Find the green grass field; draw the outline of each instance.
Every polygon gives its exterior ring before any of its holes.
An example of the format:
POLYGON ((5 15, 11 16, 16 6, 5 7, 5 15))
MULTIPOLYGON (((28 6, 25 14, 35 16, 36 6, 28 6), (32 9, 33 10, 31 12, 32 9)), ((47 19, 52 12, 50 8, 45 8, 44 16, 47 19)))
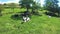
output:
POLYGON ((54 17, 48 18, 48 16, 43 14, 42 12, 44 11, 39 11, 44 15, 40 16, 36 16, 34 15, 32 16, 30 21, 26 23, 22 24, 21 25, 22 20, 18 19, 13 19, 10 17, 18 12, 26 10, 24 9, 14 9, 14 12, 10 14, 8 13, 13 11, 10 9, 6 9, 1 13, 4 15, 0 16, 0 34, 60 34, 60 18, 54 17), (6 15, 6 13, 7 13, 7 14, 6 15))

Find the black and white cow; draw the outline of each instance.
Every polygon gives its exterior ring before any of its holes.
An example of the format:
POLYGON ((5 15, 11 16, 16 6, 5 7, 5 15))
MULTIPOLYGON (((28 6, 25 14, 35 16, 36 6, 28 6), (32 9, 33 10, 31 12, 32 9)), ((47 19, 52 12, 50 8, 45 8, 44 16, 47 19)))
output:
POLYGON ((29 18, 30 14, 29 12, 24 12, 22 18, 24 23, 25 22, 30 21, 30 16, 29 18))
POLYGON ((30 21, 30 18, 28 17, 24 17, 23 15, 23 21, 25 22, 30 21))

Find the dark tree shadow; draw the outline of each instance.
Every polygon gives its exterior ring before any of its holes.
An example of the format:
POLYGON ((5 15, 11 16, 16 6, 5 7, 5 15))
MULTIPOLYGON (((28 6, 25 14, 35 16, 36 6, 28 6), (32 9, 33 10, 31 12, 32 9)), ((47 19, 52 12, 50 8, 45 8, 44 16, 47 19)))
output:
POLYGON ((27 16, 31 18, 32 15, 30 11, 23 11, 25 12, 20 12, 22 13, 21 16, 25 16, 26 17, 27 16))
POLYGON ((54 14, 56 13, 50 12, 45 12, 45 14, 53 17, 58 17, 58 15, 54 14))
POLYGON ((39 16, 43 16, 37 11, 32 11, 31 13, 34 15, 39 16))
POLYGON ((23 17, 19 14, 15 14, 11 16, 11 19, 16 20, 21 20, 22 18, 23 17))
POLYGON ((31 13, 28 11, 21 12, 23 11, 19 12, 18 13, 11 16, 11 19, 18 20, 22 20, 23 16, 24 16, 28 15, 31 19, 31 13))

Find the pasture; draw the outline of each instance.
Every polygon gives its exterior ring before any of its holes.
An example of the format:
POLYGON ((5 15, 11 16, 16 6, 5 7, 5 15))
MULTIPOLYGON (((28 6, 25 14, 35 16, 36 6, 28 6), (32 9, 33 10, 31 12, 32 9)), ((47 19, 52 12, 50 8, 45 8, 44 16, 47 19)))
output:
POLYGON ((0 16, 0 34, 60 34, 60 18, 54 17, 49 18, 48 16, 44 14, 44 11, 38 11, 41 12, 42 16, 37 16, 33 15, 31 16, 31 20, 30 21, 23 24, 20 23, 23 21, 19 18, 17 18, 13 19, 15 18, 11 18, 11 16, 19 12, 24 11, 26 10, 24 9, 15 8, 13 12, 11 9, 6 9, 3 11, 2 12, 2 16, 0 16))

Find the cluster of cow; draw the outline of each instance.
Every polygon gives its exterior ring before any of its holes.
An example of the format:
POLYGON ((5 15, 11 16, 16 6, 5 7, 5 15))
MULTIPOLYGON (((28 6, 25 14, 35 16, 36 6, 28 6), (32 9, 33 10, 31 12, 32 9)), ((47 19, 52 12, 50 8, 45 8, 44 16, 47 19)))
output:
POLYGON ((27 22, 30 21, 30 17, 28 17, 32 15, 29 14, 31 13, 27 11, 23 13, 22 16, 23 22, 27 22))
POLYGON ((31 21, 30 20, 30 19, 27 15, 26 17, 24 16, 23 16, 23 22, 31 21))

